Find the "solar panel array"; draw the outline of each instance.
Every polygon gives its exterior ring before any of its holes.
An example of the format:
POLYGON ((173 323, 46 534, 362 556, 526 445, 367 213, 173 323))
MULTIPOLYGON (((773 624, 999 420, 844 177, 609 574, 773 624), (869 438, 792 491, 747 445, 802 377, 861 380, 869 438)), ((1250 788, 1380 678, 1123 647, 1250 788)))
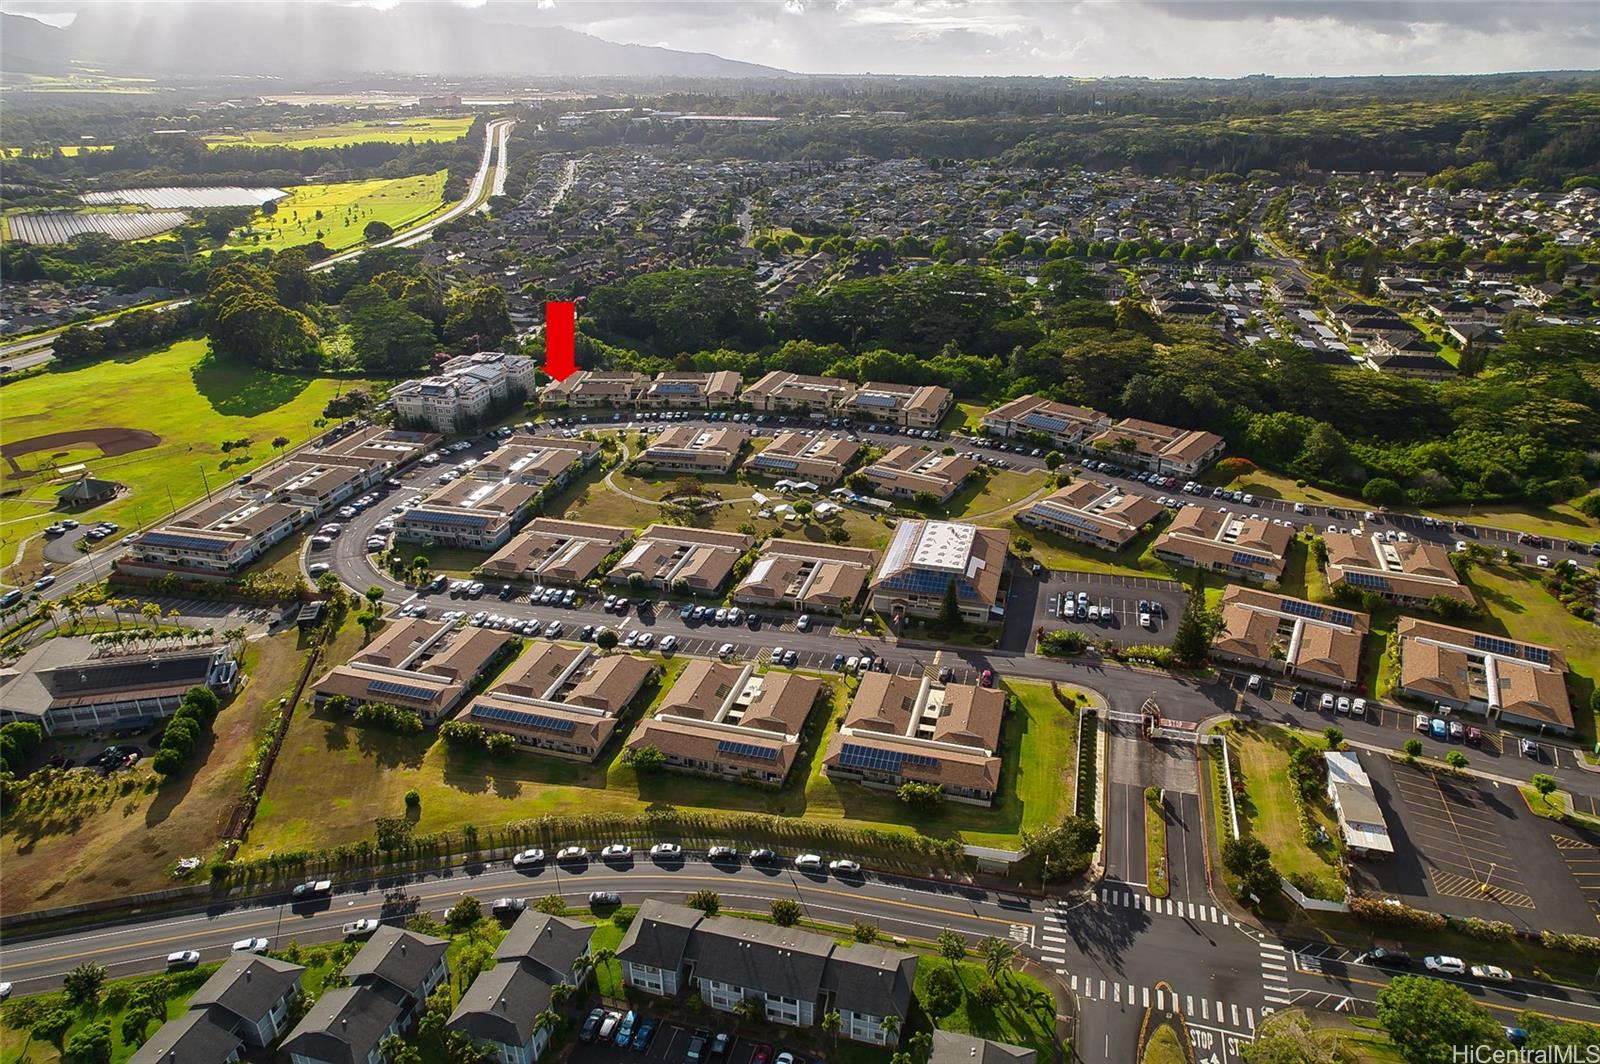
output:
MULTIPOLYGON (((951 573, 912 569, 898 574, 882 582, 879 586, 885 589, 909 592, 915 594, 942 595, 951 579, 951 573)), ((960 598, 977 598, 979 593, 965 580, 956 580, 957 592, 960 598)))
POLYGON ((144 535, 140 540, 142 544, 188 550, 215 550, 226 545, 229 541, 218 538, 209 538, 172 532, 155 531, 144 535))
POLYGON ((897 404, 899 397, 881 392, 858 392, 854 400, 858 405, 882 408, 892 408, 897 404))
POLYGON ((1048 514, 1058 523, 1096 533, 1101 532, 1101 526, 1097 523, 1074 513, 1063 511, 1054 506, 1042 505, 1038 509, 1048 514))
POLYGON ((750 464, 784 470, 794 470, 798 468, 798 462, 791 458, 780 456, 757 455, 750 464))
POLYGON ((895 749, 885 749, 846 743, 840 747, 840 763, 846 766, 896 774, 900 773, 904 765, 935 769, 940 764, 936 758, 895 749))
POLYGON ((1280 610, 1285 613, 1313 620, 1322 620, 1324 611, 1321 606, 1287 598, 1280 601, 1280 610))
POLYGON ((434 699, 435 691, 431 689, 384 679, 375 679, 368 682, 367 693, 406 698, 426 702, 434 699))
POLYGON ((655 384, 652 390, 660 394, 693 394, 701 391, 701 386, 698 382, 684 381, 662 381, 655 384))
POLYGON ((717 753, 724 756, 742 757, 767 761, 776 761, 779 751, 773 748, 731 740, 722 740, 718 742, 717 753))
POLYGON ((471 710, 471 716, 478 718, 510 724, 529 729, 548 731, 569 735, 575 732, 576 722, 542 714, 526 712, 497 706, 475 703, 471 710))
POLYGON ((1349 612, 1336 610, 1329 613, 1329 619, 1331 623, 1347 627, 1353 627, 1355 622, 1355 618, 1353 614, 1349 612))
POLYGON ((1232 563, 1236 565, 1251 566, 1263 566, 1269 564, 1268 559, 1242 552, 1235 551, 1232 557, 1232 563))
POLYGON ((410 521, 424 521, 436 524, 480 528, 485 527, 490 521, 489 515, 479 514, 466 514, 417 509, 409 511, 404 515, 404 519, 410 521))
POLYGON ((1363 572, 1347 572, 1346 579, 1352 586, 1369 589, 1383 591, 1390 590, 1391 586, 1387 578, 1363 572))
POLYGON ((1068 427, 1069 422, 1063 418, 1039 413, 1030 413, 1021 420, 1024 425, 1047 432, 1060 432, 1068 427))

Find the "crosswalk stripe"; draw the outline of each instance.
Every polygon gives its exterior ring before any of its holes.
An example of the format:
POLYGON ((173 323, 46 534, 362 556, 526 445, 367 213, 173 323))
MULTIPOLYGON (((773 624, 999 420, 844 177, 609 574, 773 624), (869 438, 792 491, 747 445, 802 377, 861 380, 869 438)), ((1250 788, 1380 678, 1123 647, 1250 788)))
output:
POLYGON ((1067 936, 1056 934, 1047 931, 1042 934, 1042 938, 1047 942, 1060 943, 1064 943, 1068 941, 1067 936))
POLYGON ((1234 1026, 1237 1026, 1239 1022, 1239 1015, 1236 1003, 1230 1006, 1231 1021, 1234 1026))
POLYGON ((1145 895, 1143 901, 1143 911, 1150 912, 1152 899, 1149 895, 1145 895))
POLYGON ((1142 1007, 1149 1008, 1150 1004, 1150 996, 1149 987, 1144 987, 1142 993, 1142 1007))
POLYGON ((1072 992, 1076 993, 1078 989, 1078 976, 1074 973, 1070 978, 1069 987, 1072 992))
POLYGON ((1220 922, 1225 926, 1231 925, 1231 917, 1225 912, 1220 913, 1220 922))
POLYGON ((1263 994, 1266 1001, 1287 1005, 1291 1003, 1290 998, 1271 994, 1263 994))
POLYGON ((1272 953, 1281 954, 1285 952, 1285 948, 1280 944, 1262 941, 1264 942, 1259 943, 1260 950, 1263 954, 1272 953))
POLYGON ((1265 970, 1282 972, 1287 970, 1286 966, 1268 963, 1263 960, 1262 967, 1265 970))
POLYGON ((1216 1003, 1216 1020, 1220 1023, 1224 1021, 1225 1011, 1224 1002, 1218 1000, 1216 1003))
POLYGON ((1163 1011, 1166 1009, 1166 995, 1165 991, 1158 988, 1157 993, 1157 1009, 1163 1011))
POLYGON ((1104 979, 1099 980, 1099 992, 1098 997, 1103 1001, 1105 997, 1106 983, 1104 979))
POLYGON ((1191 902, 1188 905, 1188 914, 1191 919, 1194 919, 1196 915, 1195 905, 1191 902))
POLYGON ((1134 1003, 1136 996, 1136 988, 1134 984, 1128 984, 1127 991, 1127 1001, 1130 1006, 1134 1003))
POLYGON ((1207 906, 1209 915, 1208 918, 1210 922, 1217 922, 1218 918, 1218 914, 1215 906, 1207 906))
POLYGON ((1209 1009, 1209 1000, 1202 998, 1201 1004, 1202 1020, 1210 1020, 1209 1009))
POLYGON ((1185 1007, 1183 1011, 1185 1015, 1192 1015, 1194 1011, 1193 1006, 1193 1000, 1191 995, 1185 995, 1185 1007))
POLYGON ((1253 1031, 1256 1024, 1253 1007, 1247 1007, 1246 1012, 1246 1024, 1247 1028, 1253 1031))
POLYGON ((1122 999, 1121 996, 1121 983, 1117 983, 1113 984, 1114 998, 1115 1003, 1120 1004, 1122 999))

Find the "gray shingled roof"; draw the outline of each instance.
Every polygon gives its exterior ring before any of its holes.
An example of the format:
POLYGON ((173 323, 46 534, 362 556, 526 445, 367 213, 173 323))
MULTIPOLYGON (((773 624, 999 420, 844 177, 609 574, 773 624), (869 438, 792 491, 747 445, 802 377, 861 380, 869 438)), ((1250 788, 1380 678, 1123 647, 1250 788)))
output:
POLYGON ((402 1008, 392 995, 367 987, 343 987, 325 992, 283 1043, 282 1051, 336 1064, 364 1064, 387 1030, 402 1014, 402 1008))
POLYGON ((1037 1057, 1036 1051, 964 1034, 935 1029, 929 1064, 1035 1064, 1037 1057))
POLYGON ((231 955, 189 1000, 190 1008, 214 1004, 240 1018, 256 1023, 297 983, 304 970, 302 966, 264 956, 250 955, 231 955))
POLYGON ((914 979, 918 962, 913 954, 872 945, 857 944, 850 947, 835 948, 826 968, 823 986, 833 992, 837 1004, 856 1012, 879 1016, 893 1015, 904 1016, 911 1003, 914 979))
POLYGON ((417 996, 428 974, 445 954, 449 946, 448 941, 390 925, 382 925, 342 971, 355 984, 375 977, 410 995, 417 996))
POLYGON ((129 1064, 221 1064, 244 1045, 241 1038, 219 1023, 207 1009, 191 1009, 163 1025, 130 1059, 129 1064))
POLYGON ((824 971, 834 944, 832 940, 810 932, 729 917, 704 920, 696 929, 688 949, 695 962, 694 976, 806 1001, 818 1000, 824 971))
POLYGON ((683 906, 648 899, 641 906, 616 952, 617 959, 656 968, 675 970, 681 966, 693 929, 706 917, 700 912, 683 906))
POLYGON ((528 909, 519 916, 502 940, 494 955, 499 962, 524 962, 547 970, 558 978, 570 978, 574 961, 587 951, 594 930, 594 926, 528 909))
POLYGON ((465 993, 447 1023, 449 1030, 465 1032, 475 1038, 484 1038, 509 1045, 525 1046, 533 1035, 533 1020, 550 1003, 550 985, 518 963, 502 962, 479 975, 465 993))

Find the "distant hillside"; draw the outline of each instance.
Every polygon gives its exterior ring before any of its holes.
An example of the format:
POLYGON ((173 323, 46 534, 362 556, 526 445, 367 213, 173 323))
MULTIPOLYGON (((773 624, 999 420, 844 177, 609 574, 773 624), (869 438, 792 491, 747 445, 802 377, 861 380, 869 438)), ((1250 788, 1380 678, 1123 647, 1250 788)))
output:
POLYGON ((784 71, 707 54, 615 43, 562 27, 522 25, 498 19, 491 6, 470 10, 454 4, 404 4, 387 11, 320 3, 244 4, 178 4, 87 5, 68 28, 56 29, 23 16, 5 14, 0 25, 0 63, 8 70, 33 73, 59 72, 69 60, 91 63, 113 74, 176 75, 265 75, 299 81, 344 79, 377 72, 463 76, 558 76, 767 77, 785 75, 784 71))

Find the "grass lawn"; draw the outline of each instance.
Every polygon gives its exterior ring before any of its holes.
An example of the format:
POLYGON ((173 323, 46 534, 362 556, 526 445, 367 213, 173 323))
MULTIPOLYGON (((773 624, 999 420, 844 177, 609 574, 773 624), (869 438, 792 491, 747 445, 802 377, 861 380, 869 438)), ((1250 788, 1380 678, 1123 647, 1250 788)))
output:
POLYGON ((1305 502, 1319 505, 1353 509, 1359 512, 1372 507, 1362 501, 1308 484, 1301 488, 1294 479, 1259 467, 1240 477, 1228 479, 1220 468, 1214 467, 1200 479, 1205 484, 1249 493, 1259 497, 1305 502))
POLYGON ((1033 493, 1045 489, 1045 480, 1041 474, 1007 470, 992 471, 986 478, 978 478, 954 496, 942 510, 945 516, 954 519, 965 519, 975 516, 992 515, 1016 506, 1033 493))
POLYGON ((1124 551, 1114 553, 1097 549, 1021 523, 1011 517, 1001 524, 1013 535, 1013 550, 1018 538, 1027 540, 1031 545, 1030 555, 1048 568, 1055 570, 1177 579, 1181 578, 1173 567, 1154 557, 1151 548, 1161 529, 1153 529, 1134 539, 1124 551))
MULTIPOLYGON (((0 835, 0 862, 6 867, 0 910, 8 914, 45 906, 58 906, 161 889, 173 884, 169 871, 176 860, 187 855, 209 858, 243 789, 253 746, 280 699, 291 688, 302 660, 296 631, 248 644, 244 664, 251 681, 233 701, 222 709, 192 762, 195 767, 151 791, 142 787, 123 795, 54 806, 45 811, 11 810, 0 835)), ((80 759, 102 744, 83 739, 59 746, 80 759)), ((47 741, 46 748, 53 752, 58 745, 47 741)))
POLYGON ((347 122, 276 130, 255 130, 207 135, 202 138, 208 147, 231 146, 271 146, 297 149, 336 147, 356 143, 396 143, 458 140, 468 132, 472 122, 471 116, 453 117, 430 116, 413 118, 347 122))
POLYGON ((1145 823, 1147 866, 1147 883, 1150 894, 1158 898, 1168 896, 1167 837, 1165 811, 1159 788, 1147 788, 1145 799, 1145 823))
MULTIPOLYGON (((133 1056, 138 1047, 123 1041, 121 1028, 129 996, 138 984, 156 979, 166 979, 168 988, 166 1018, 170 1020, 187 1011, 187 1001, 216 969, 218 965, 210 964, 179 974, 113 981, 105 984, 100 1005, 92 1010, 77 1011, 64 1041, 70 1042, 74 1034, 94 1022, 107 1022, 111 1032, 112 1051, 110 1062, 120 1064, 133 1056)), ((19 999, 0 1010, 0 1064, 53 1064, 64 1059, 53 1045, 32 1039, 20 1022, 36 1009, 33 999, 19 999)), ((61 994, 39 995, 49 1002, 65 1002, 61 994)), ((148 1030, 153 1033, 157 1028, 153 1023, 148 1030)))
POLYGON ((1595 716, 1587 709, 1600 676, 1600 627, 1569 614, 1526 568, 1480 564, 1473 566, 1466 578, 1489 616, 1483 623, 1468 625, 1511 637, 1561 649, 1568 659, 1568 681, 1579 737, 1586 746, 1595 740, 1595 716))
POLYGON ((260 240, 236 235, 228 245, 252 251, 266 249, 280 250, 319 239, 331 250, 337 251, 363 242, 365 225, 378 220, 398 230, 445 208, 441 199, 446 171, 440 170, 435 173, 398 178, 297 186, 286 189, 289 195, 278 201, 274 216, 258 213, 251 223, 260 240))
MULTIPOLYGON (((1002 734, 1003 790, 993 809, 950 803, 931 813, 913 814, 892 794, 832 780, 823 774, 817 752, 848 706, 849 694, 837 678, 833 717, 823 723, 819 710, 786 787, 774 790, 668 772, 642 778, 618 756, 628 730, 626 723, 595 765, 526 753, 504 761, 449 749, 430 734, 408 737, 365 729, 329 713, 302 709, 296 714, 244 851, 246 857, 282 850, 327 847, 370 836, 374 817, 399 814, 406 790, 416 788, 422 795, 419 834, 464 826, 501 824, 540 816, 644 812, 652 809, 683 808, 850 821, 859 825, 998 846, 1015 845, 1021 829, 1056 821, 1071 809, 1076 719, 1059 705, 1046 684, 1014 684, 1018 710, 1007 720, 1002 734), (331 777, 343 781, 331 796, 326 783, 331 777)), ((652 706, 662 698, 686 659, 669 662, 669 673, 653 697, 652 706)))
MULTIPOLYGON (((275 457, 270 441, 281 434, 297 445, 316 433, 312 423, 337 392, 369 383, 294 375, 223 363, 211 358, 206 340, 185 340, 143 355, 105 360, 90 366, 46 372, 7 386, 4 395, 5 440, 12 442, 72 429, 131 428, 152 432, 161 439, 153 447, 106 459, 93 444, 78 443, 17 458, 25 473, 85 461, 92 476, 124 484, 129 490, 112 501, 74 516, 83 521, 111 520, 129 530, 165 518, 172 510, 275 457), (221 442, 246 437, 255 441, 248 451, 221 452, 221 442)), ((54 490, 47 473, 19 478, 0 462, 0 489, 19 494, 0 499, 0 556, 9 564, 19 542, 56 520, 54 490)), ((28 579, 26 572, 9 572, 12 581, 28 579)))
POLYGON ((1145 1045, 1141 1058, 1142 1064, 1188 1064, 1189 1057, 1173 1026, 1163 1023, 1151 1033, 1145 1045))
POLYGON ((990 407, 986 403, 958 402, 953 405, 939 426, 941 433, 962 432, 968 434, 978 434, 981 430, 981 419, 990 407))
MULTIPOLYGON (((1236 756, 1244 779, 1246 793, 1239 810, 1242 830, 1255 835, 1272 851, 1274 867, 1307 894, 1337 898, 1344 894, 1337 872, 1337 848, 1333 841, 1314 848, 1303 840, 1292 784, 1288 774, 1290 751, 1303 741, 1286 729, 1269 725, 1234 727, 1229 734, 1229 747, 1236 756)), ((1314 822, 1325 830, 1330 840, 1339 838, 1336 820, 1326 801, 1319 799, 1310 805, 1314 822)))
MULTIPOLYGON (((977 1001, 971 992, 990 979, 981 963, 962 962, 955 966, 962 995, 955 1009, 946 1015, 929 1017, 920 1004, 926 999, 929 982, 936 970, 950 968, 949 962, 937 957, 923 956, 918 966, 914 991, 918 1000, 908 1032, 918 1030, 917 1018, 930 1019, 937 1028, 994 1040, 1037 1051, 1039 1061, 1049 1061, 1055 1058, 1054 1000, 1039 981, 1021 972, 1013 971, 1001 974, 1000 984, 1010 994, 997 1006, 992 1007, 977 1001), (1049 1009, 1029 1007, 1031 1001, 1051 1001, 1049 1009)), ((886 1059, 881 1049, 873 1059, 886 1059)))
POLYGON ((1545 507, 1497 504, 1445 507, 1427 512, 1450 519, 1461 518, 1473 524, 1480 524, 1539 535, 1590 542, 1600 541, 1600 523, 1582 514, 1568 504, 1560 503, 1545 507))

